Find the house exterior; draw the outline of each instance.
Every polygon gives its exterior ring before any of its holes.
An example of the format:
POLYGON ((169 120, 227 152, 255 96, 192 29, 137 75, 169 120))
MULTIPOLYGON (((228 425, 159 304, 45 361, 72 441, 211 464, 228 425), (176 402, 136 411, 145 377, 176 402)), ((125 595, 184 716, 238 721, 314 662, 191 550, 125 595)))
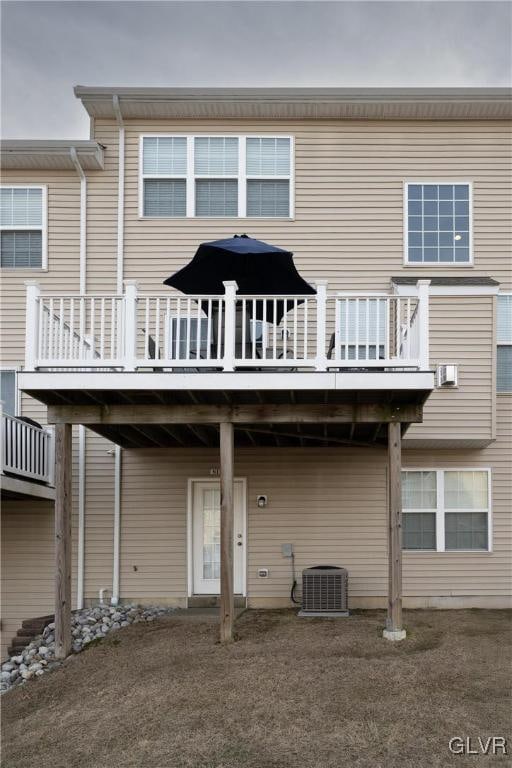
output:
POLYGON ((403 631, 397 607, 511 607, 511 490, 512 314, 510 93, 507 89, 411 90, 261 89, 127 89, 78 87, 74 90, 92 120, 89 141, 5 141, 2 148, 1 337, 4 414, 34 418, 50 442, 57 433, 57 503, 49 457, 38 482, 5 464, 2 539, 3 653, 23 619, 53 612, 57 571, 57 604, 68 609, 103 600, 190 605, 222 593, 224 612, 233 592, 250 607, 289 607, 291 584, 306 566, 328 563, 348 568, 350 607, 389 607, 392 631, 403 631), (237 298, 237 286, 227 282, 223 296, 186 298, 164 287, 161 282, 191 259, 199 243, 244 233, 293 251, 299 272, 318 292, 304 301, 291 297, 283 321, 243 328, 247 344, 237 345, 237 310, 275 301, 271 295, 237 298), (293 544, 294 567, 283 551, 282 544, 293 544))

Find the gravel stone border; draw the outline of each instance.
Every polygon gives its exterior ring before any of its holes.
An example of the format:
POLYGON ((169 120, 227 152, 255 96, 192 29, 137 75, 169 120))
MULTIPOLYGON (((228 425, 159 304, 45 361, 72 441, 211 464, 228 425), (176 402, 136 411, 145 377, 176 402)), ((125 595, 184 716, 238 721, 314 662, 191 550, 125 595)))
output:
MULTIPOLYGON (((116 606, 97 606, 72 613, 72 653, 79 653, 94 641, 100 640, 110 633, 133 624, 153 621, 158 618, 172 613, 177 609, 160 606, 141 606, 134 604, 125 604, 116 606)), ((65 660, 55 660, 55 625, 52 621, 44 630, 43 633, 32 640, 19 654, 11 656, 1 665, 0 678, 0 693, 22 684, 34 677, 38 677, 60 666, 65 660)))

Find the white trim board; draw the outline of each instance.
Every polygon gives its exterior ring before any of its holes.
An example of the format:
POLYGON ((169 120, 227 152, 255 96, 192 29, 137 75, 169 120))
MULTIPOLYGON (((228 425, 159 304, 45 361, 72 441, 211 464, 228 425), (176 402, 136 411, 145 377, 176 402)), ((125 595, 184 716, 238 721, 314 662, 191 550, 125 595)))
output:
MULTIPOLYGON (((485 285, 478 286, 462 285, 453 286, 445 285, 432 285, 432 282, 429 287, 429 296, 451 296, 455 297, 466 296, 490 296, 500 294, 499 286, 485 285)), ((410 297, 414 297, 418 295, 418 288, 414 285, 397 284, 392 282, 392 286, 395 294, 399 296, 410 297)))
POLYGON ((23 372, 19 374, 19 386, 22 391, 85 390, 99 390, 112 391, 123 389, 139 391, 188 390, 232 391, 243 390, 330 390, 434 390, 434 371, 370 372, 362 372, 246 373, 241 372, 181 374, 177 373, 109 372, 55 372, 23 372))

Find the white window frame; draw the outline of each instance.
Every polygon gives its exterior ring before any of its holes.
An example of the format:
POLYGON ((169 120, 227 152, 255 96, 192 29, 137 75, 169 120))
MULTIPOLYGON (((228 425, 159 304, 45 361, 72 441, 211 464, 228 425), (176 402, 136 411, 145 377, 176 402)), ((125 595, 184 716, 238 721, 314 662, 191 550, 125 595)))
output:
POLYGON ((492 470, 488 467, 445 467, 441 468, 423 467, 403 467, 401 472, 436 472, 436 509, 402 509, 402 514, 435 513, 436 521, 436 549, 402 549, 406 553, 410 554, 419 553, 443 553, 448 555, 471 554, 475 555, 492 553, 493 532, 492 499, 492 470), (454 509, 446 510, 444 503, 444 480, 445 472, 485 472, 487 476, 487 486, 488 492, 487 509, 454 509), (445 515, 454 512, 487 513, 487 526, 488 540, 486 549, 445 549, 445 515))
POLYGON ((21 392, 18 385, 18 380, 19 372, 22 368, 20 366, 6 365, 0 365, 0 371, 5 372, 10 372, 14 373, 15 391, 15 410, 14 417, 19 417, 21 414, 21 392))
POLYGON ((403 182, 403 265, 412 268, 426 268, 438 267, 446 268, 469 268, 474 266, 473 241, 473 181, 466 179, 405 179, 403 182), (410 185, 430 185, 428 184, 439 185, 443 184, 450 185, 468 185, 469 191, 469 260, 466 262, 442 262, 438 261, 420 262, 409 262, 408 257, 408 189, 410 185))
POLYGON ((295 215, 295 145, 294 136, 273 133, 265 134, 237 134, 204 132, 191 134, 175 133, 144 133, 139 136, 138 213, 139 219, 148 220, 167 220, 190 218, 198 218, 202 220, 231 219, 245 219, 249 221, 274 220, 293 220, 295 215), (250 138, 273 138, 280 139, 284 138, 290 140, 290 172, 287 176, 247 175, 246 170, 246 140, 250 138), (195 174, 194 161, 194 144, 195 138, 238 138, 238 175, 209 175, 195 174), (212 216, 204 217, 195 215, 195 179, 214 179, 237 180, 238 184, 238 216, 212 216), (182 179, 186 181, 186 217, 158 217, 144 215, 144 179, 182 179), (187 142, 187 169, 185 177, 181 174, 145 174, 143 170, 143 144, 145 138, 185 138, 187 142), (265 180, 270 181, 289 180, 289 212, 287 216, 258 217, 254 216, 247 217, 247 180, 265 180))
POLYGON ((0 185, 0 189, 10 189, 14 188, 23 189, 40 189, 42 192, 42 220, 41 227, 36 227, 32 225, 12 225, 0 226, 0 232, 6 231, 28 231, 41 230, 42 236, 42 259, 40 267, 1 267, 2 270, 11 271, 23 271, 28 272, 47 271, 48 267, 47 241, 48 237, 48 208, 47 204, 48 192, 48 186, 39 184, 4 183, 0 185))
MULTIPOLYGON (((496 392, 497 396, 506 396, 512 394, 512 390, 497 390, 497 380, 495 384, 496 392)), ((497 339, 497 327, 496 330, 496 358, 497 356, 497 351, 499 346, 512 346, 512 342, 508 343, 499 343, 497 339)), ((512 296, 512 291, 500 291, 497 295, 497 304, 500 296, 512 296)), ((496 305, 496 319, 497 321, 498 308, 496 305)), ((497 370, 497 361, 496 363, 496 372, 497 370)))

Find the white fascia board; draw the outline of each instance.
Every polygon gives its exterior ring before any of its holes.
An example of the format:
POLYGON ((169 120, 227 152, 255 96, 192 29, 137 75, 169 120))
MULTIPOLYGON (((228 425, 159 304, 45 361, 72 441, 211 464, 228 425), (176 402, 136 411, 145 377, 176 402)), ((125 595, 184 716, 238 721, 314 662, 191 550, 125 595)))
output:
MULTIPOLYGON (((486 296, 497 295, 499 292, 499 285, 494 286, 490 285, 472 286, 468 285, 450 286, 446 285, 440 286, 431 285, 429 287, 429 296, 486 296)), ((393 283, 392 285, 395 295, 407 297, 414 297, 418 295, 418 289, 416 285, 398 285, 393 283)))
POLYGON ((44 485, 19 478, 1 474, 1 480, 0 484, 3 491, 41 499, 55 500, 55 488, 47 485, 44 485))
POLYGON ((27 372, 19 374, 19 388, 26 391, 91 390, 113 391, 118 389, 138 391, 201 390, 219 391, 258 390, 348 390, 432 390, 434 386, 434 372, 401 371, 397 372, 346 372, 274 373, 187 373, 99 372, 57 372, 27 372))
POLYGON ((336 384, 335 388, 338 390, 433 390, 435 382, 435 375, 433 371, 418 372, 414 371, 400 371, 398 372, 380 372, 376 373, 368 372, 352 372, 348 373, 340 372, 336 373, 336 384))

